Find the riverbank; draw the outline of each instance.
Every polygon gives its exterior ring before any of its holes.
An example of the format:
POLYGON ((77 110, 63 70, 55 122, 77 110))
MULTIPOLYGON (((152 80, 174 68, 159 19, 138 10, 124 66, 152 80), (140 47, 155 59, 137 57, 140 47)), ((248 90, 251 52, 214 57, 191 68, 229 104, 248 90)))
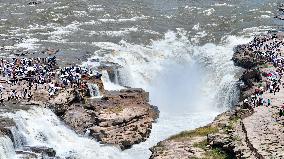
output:
MULTIPOLYGON (((61 67, 57 65, 55 54, 42 58, 31 58, 21 57, 10 59, 1 59, 1 104, 0 109, 1 113, 1 134, 0 138, 6 141, 2 142, 3 151, 0 149, 0 158, 12 158, 8 154, 29 158, 54 157, 62 158, 66 157, 59 153, 57 147, 48 147, 50 140, 42 131, 33 138, 38 138, 42 136, 41 143, 36 144, 28 140, 24 134, 33 134, 35 130, 29 130, 22 126, 26 119, 20 121, 15 117, 17 113, 22 111, 26 112, 33 111, 45 112, 51 114, 45 111, 51 110, 70 128, 74 130, 78 135, 88 137, 103 144, 117 147, 119 149, 124 150, 130 148, 133 144, 137 144, 144 141, 149 137, 153 123, 158 118, 159 112, 157 108, 149 104, 149 93, 141 89, 127 88, 116 91, 109 91, 104 89, 104 84, 102 80, 102 76, 99 72, 103 71, 111 74, 117 66, 113 64, 96 67, 97 73, 80 66, 74 65, 61 67)), ((66 155, 72 158, 72 153, 66 155)))
POLYGON ((166 140, 160 142, 155 146, 151 148, 152 154, 151 159, 184 158, 265 158, 283 158, 284 147, 283 149, 284 139, 282 133, 284 131, 283 122, 283 116, 278 115, 283 108, 283 103, 282 99, 284 95, 282 84, 284 82, 282 77, 283 71, 283 42, 283 32, 278 32, 256 37, 253 41, 248 44, 236 46, 233 60, 236 65, 246 69, 240 79, 241 83, 239 88, 241 92, 239 102, 234 108, 223 113, 216 117, 214 121, 206 126, 190 131, 185 131, 173 136, 166 140))

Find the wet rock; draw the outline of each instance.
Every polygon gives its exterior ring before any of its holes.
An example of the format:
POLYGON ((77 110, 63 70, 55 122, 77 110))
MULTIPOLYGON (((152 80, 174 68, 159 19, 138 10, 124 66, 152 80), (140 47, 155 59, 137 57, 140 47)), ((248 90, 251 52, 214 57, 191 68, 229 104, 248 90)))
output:
POLYGON ((13 135, 11 131, 11 128, 16 126, 14 121, 11 119, 3 117, 1 117, 0 120, 0 136, 4 136, 4 135, 8 136, 13 142, 13 135))
POLYGON ((99 141, 104 144, 108 144, 117 145, 122 149, 130 148, 133 144, 137 144, 141 142, 146 140, 149 136, 152 128, 152 124, 158 116, 158 112, 148 103, 148 93, 140 89, 131 89, 129 90, 115 91, 111 92, 107 92, 103 99, 99 99, 91 100, 87 103, 80 106, 76 106, 72 105, 65 113, 63 120, 77 132, 83 134, 89 130, 91 135, 99 141))
POLYGON ((63 117, 63 119, 67 125, 71 126, 76 132, 80 134, 84 134, 87 130, 90 127, 95 124, 96 124, 95 119, 96 119, 93 115, 92 117, 92 112, 87 111, 89 110, 84 109, 82 105, 72 105, 72 106, 68 108, 68 109, 65 113, 63 117))
POLYGON ((49 48, 44 50, 40 53, 51 55, 57 54, 60 50, 59 49, 55 49, 49 48))
POLYGON ((26 151, 22 150, 17 150, 15 151, 17 155, 19 155, 23 156, 24 159, 38 159, 39 158, 38 154, 36 154, 33 152, 26 151))
POLYGON ((56 114, 60 116, 64 115, 64 114, 69 107, 69 106, 71 103, 76 101, 76 96, 77 94, 74 89, 69 89, 67 90, 61 91, 60 93, 51 100, 48 103, 49 108, 51 108, 55 113, 56 114))
POLYGON ((279 15, 275 16, 275 18, 282 20, 284 20, 284 15, 279 15))
POLYGON ((32 1, 27 4, 29 5, 37 5, 43 3, 39 1, 32 1))
POLYGON ((167 140, 160 142, 155 146, 149 149, 152 153, 152 156, 151 154, 150 159, 179 159, 198 158, 202 158, 206 156, 202 155, 206 152, 202 149, 195 146, 193 146, 197 143, 204 142, 202 141, 206 140, 206 137, 195 137, 195 138, 188 140, 167 140))
POLYGON ((25 146, 27 147, 24 147, 20 150, 16 150, 16 154, 20 154, 22 158, 29 159, 36 159, 40 158, 49 159, 60 159, 60 157, 56 156, 56 151, 53 149, 48 147, 40 146, 36 147, 38 146, 31 147, 29 146, 25 146))
POLYGON ((29 147, 25 149, 27 149, 27 150, 37 153, 44 155, 42 156, 55 157, 56 155, 56 151, 54 149, 47 147, 29 147))
POLYGON ((258 65, 264 63, 264 61, 259 60, 255 59, 255 53, 250 50, 247 49, 248 46, 246 45, 240 45, 235 48, 235 52, 232 59, 234 61, 235 65, 239 66, 246 69, 250 69, 258 65))
POLYGON ((81 77, 85 79, 84 80, 88 83, 94 83, 98 86, 101 97, 102 96, 104 95, 106 90, 104 89, 104 85, 102 79, 101 81, 101 77, 97 78, 96 76, 91 76, 93 77, 81 77))
POLYGON ((282 2, 278 7, 278 8, 280 11, 284 11, 284 4, 282 2))
POLYGON ((101 61, 100 64, 101 65, 97 68, 100 70, 112 71, 117 70, 122 67, 123 66, 121 66, 118 64, 113 62, 105 61, 101 61))
POLYGON ((261 72, 259 70, 255 69, 250 69, 252 70, 246 70, 243 74, 240 79, 250 88, 253 86, 253 82, 260 82, 262 79, 261 72))
POLYGON ((253 85, 254 87, 254 83, 259 82, 262 80, 261 71, 257 69, 249 69, 245 71, 244 71, 240 79, 243 83, 242 87, 240 87, 241 92, 240 93, 240 98, 238 99, 243 100, 246 98, 250 97, 250 95, 254 92, 253 85))

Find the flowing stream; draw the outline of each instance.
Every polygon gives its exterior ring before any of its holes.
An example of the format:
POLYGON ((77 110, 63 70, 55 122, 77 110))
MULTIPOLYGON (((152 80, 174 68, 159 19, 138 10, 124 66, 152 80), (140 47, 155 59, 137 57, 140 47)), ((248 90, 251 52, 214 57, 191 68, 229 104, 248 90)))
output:
MULTIPOLYGON (((34 107, 27 111, 18 111, 15 113, 7 113, 3 115, 15 120, 17 129, 22 140, 25 140, 24 146, 37 147, 48 147, 52 148, 56 151, 56 155, 62 158, 78 158, 91 159, 95 158, 102 159, 111 158, 109 159, 119 158, 123 159, 128 158, 127 154, 123 154, 117 149, 113 147, 105 146, 100 145, 98 142, 89 138, 79 136, 73 131, 69 128, 64 125, 52 111, 44 108, 39 108, 34 107)), ((3 140, 3 150, 0 151, 0 155, 4 155, 3 158, 12 158, 9 156, 16 156, 15 153, 13 155, 13 143, 6 137, 0 139, 3 140)))
POLYGON ((88 84, 88 88, 90 92, 90 97, 94 98, 95 97, 100 97, 101 96, 100 93, 99 89, 97 85, 98 84, 88 84))

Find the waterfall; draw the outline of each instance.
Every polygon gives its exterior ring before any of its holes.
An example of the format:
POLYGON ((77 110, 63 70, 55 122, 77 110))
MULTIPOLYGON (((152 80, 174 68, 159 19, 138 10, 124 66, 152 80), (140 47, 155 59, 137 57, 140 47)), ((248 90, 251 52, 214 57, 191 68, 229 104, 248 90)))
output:
MULTIPOLYGON (((104 89, 107 90, 120 90, 125 88, 115 83, 112 83, 109 76, 108 72, 105 70, 103 70, 102 73, 102 80, 104 85, 104 89)), ((117 72, 115 76, 116 76, 117 79, 117 72)), ((118 83, 118 78, 117 81, 118 83)))
POLYGON ((102 80, 106 83, 107 83, 111 82, 108 72, 105 70, 103 70, 102 73, 102 80))
POLYGON ((118 70, 114 70, 114 83, 119 85, 118 74, 118 70))
POLYGON ((18 131, 16 127, 12 127, 11 129, 10 127, 10 130, 13 136, 13 140, 14 146, 15 149, 19 149, 23 147, 23 146, 26 142, 19 132, 18 131))
MULTIPOLYGON (((6 113, 2 115, 13 119, 15 122, 20 135, 23 137, 26 142, 23 146, 38 147, 44 147, 53 148, 56 152, 56 156, 63 158, 90 159, 111 159, 128 158, 125 153, 121 153, 119 149, 113 147, 107 146, 102 146, 96 141, 82 136, 78 136, 75 132, 65 126, 51 110, 43 108, 34 107, 27 111, 21 110, 14 113, 6 113)), ((7 137, 0 137, 0 158, 11 158, 15 154, 12 141, 7 137)))
MULTIPOLYGON (((149 158, 150 154, 149 148, 158 142, 184 130, 189 130, 207 124, 214 119, 217 114, 219 114, 234 104, 238 96, 237 85, 239 69, 234 64, 232 60, 233 49, 236 45, 249 42, 252 39, 243 37, 231 36, 224 36, 219 44, 207 43, 203 45, 195 45, 188 36, 187 32, 181 29, 176 32, 170 31, 165 34, 163 39, 153 41, 148 45, 135 44, 122 40, 118 43, 104 42, 95 43, 95 45, 101 48, 93 58, 99 58, 103 61, 106 60, 118 64, 124 68, 119 68, 119 83, 132 87, 142 88, 150 92, 150 103, 158 106, 160 111, 160 116, 157 123, 154 122, 150 137, 147 141, 134 146, 131 150, 126 150, 133 158, 140 159, 149 158), (112 50, 116 54, 104 54, 100 56, 105 49, 112 50)), ((106 71, 103 75, 104 84, 108 82, 105 78, 109 76, 106 71)))
POLYGON ((15 158, 16 155, 15 150, 13 146, 13 143, 11 139, 7 136, 4 136, 0 137, 0 158, 3 159, 11 159, 15 158))
POLYGON ((99 88, 97 84, 94 84, 88 83, 88 87, 90 95, 90 97, 100 97, 100 93, 99 88))

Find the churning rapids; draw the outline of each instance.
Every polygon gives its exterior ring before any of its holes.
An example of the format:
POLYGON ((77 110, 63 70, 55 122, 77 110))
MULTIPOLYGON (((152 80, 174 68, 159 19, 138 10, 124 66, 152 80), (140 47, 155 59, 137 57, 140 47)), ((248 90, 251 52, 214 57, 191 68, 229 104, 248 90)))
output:
POLYGON ((157 105, 160 111, 160 117, 154 125, 149 139, 145 142, 135 145, 130 149, 122 152, 114 147, 102 145, 87 137, 79 136, 58 119, 50 110, 41 108, 2 113, 1 116, 12 118, 16 123, 17 128, 13 132, 16 139, 14 143, 7 137, 0 137, 0 159, 22 158, 14 152, 24 146, 44 146, 53 148, 60 157, 84 159, 109 159, 126 158, 144 159, 149 158, 150 154, 149 148, 164 139, 181 131, 195 128, 209 123, 214 117, 234 104, 238 98, 237 83, 239 69, 234 66, 231 60, 234 46, 248 42, 251 36, 284 25, 276 20, 271 20, 274 13, 273 9, 277 4, 278 0, 263 0, 260 5, 258 0, 247 1, 243 0, 230 1, 204 0, 200 1, 182 0, 143 0, 139 1, 131 0, 97 0, 93 1, 61 0, 55 2, 50 0, 42 0, 37 5, 28 5, 29 1, 23 0, 0 0, 0 34, 1 56, 10 56, 18 50, 38 51, 47 48, 61 49, 58 55, 63 63, 77 63, 91 67, 97 65, 94 59, 118 63, 123 67, 117 71, 115 78, 111 79, 104 73, 103 79, 106 89, 120 89, 126 86, 142 88, 150 92, 151 104, 157 105))

